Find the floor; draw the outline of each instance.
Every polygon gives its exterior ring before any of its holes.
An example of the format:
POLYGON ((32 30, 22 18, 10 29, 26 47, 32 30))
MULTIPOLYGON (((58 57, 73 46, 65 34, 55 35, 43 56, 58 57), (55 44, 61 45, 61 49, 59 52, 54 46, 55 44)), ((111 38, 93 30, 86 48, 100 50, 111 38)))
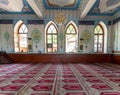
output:
POLYGON ((47 64, 43 63, 35 64, 22 64, 18 63, 20 64, 0 64, 0 95, 120 95, 120 65, 116 65, 111 63, 106 63, 86 64, 81 64, 83 63, 75 64, 70 63, 68 64, 50 64, 52 63, 47 64))

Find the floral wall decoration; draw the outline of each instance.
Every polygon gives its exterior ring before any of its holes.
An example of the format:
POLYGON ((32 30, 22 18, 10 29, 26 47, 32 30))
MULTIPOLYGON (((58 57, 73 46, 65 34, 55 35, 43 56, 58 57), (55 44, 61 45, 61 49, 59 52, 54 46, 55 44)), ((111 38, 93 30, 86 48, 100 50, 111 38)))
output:
POLYGON ((31 37, 34 44, 35 42, 36 46, 35 46, 37 49, 37 45, 42 39, 42 35, 40 31, 36 28, 32 31, 31 37))
POLYGON ((6 27, 6 31, 4 35, 5 40, 7 41, 7 50, 8 48, 8 41, 10 37, 10 35, 8 31, 7 30, 7 24, 6 27))
POLYGON ((81 35, 81 39, 83 39, 83 44, 88 45, 92 38, 92 36, 91 32, 87 29, 83 31, 81 35))
POLYGON ((59 35, 59 40, 62 42, 64 39, 64 35, 61 31, 59 35))

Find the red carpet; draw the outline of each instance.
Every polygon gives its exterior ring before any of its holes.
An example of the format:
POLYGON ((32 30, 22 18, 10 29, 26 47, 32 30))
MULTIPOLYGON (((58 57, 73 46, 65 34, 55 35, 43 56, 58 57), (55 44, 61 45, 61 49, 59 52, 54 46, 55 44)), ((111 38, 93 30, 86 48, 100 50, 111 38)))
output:
POLYGON ((118 65, 105 63, 103 64, 57 64, 44 64, 40 63, 38 64, 1 64, 0 67, 0 95, 120 95, 120 66, 118 65))

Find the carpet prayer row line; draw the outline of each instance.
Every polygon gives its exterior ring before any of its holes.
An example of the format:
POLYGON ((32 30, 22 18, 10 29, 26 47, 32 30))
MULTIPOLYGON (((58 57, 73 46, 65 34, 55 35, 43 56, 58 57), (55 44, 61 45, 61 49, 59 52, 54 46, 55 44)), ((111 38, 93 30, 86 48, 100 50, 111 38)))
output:
POLYGON ((0 95, 120 95, 120 65, 118 65, 110 63, 106 63, 86 64, 81 64, 83 63, 77 64, 71 64, 73 63, 65 64, 53 64, 51 63, 47 64, 43 63, 33 64, 22 64, 18 63, 20 64, 0 64, 0 95))

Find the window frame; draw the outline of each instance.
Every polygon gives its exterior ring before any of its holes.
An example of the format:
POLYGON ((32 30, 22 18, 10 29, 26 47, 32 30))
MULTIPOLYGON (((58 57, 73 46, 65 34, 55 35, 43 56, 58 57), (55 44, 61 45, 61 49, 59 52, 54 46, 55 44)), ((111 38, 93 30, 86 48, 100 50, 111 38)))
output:
POLYGON ((55 23, 50 23, 47 27, 46 32, 46 52, 48 53, 57 53, 58 51, 58 31, 57 27, 53 24, 55 23), (52 52, 48 52, 48 43, 49 45, 48 41, 48 37, 47 36, 50 35, 52 36, 52 43, 51 44, 53 45, 53 35, 56 35, 57 39, 56 38, 57 42, 56 45, 57 43, 57 48, 56 52, 54 52, 53 48, 54 48, 52 45, 52 52), (53 25, 56 31, 56 33, 48 33, 48 30, 51 25, 53 25))
MULTIPOLYGON (((20 50, 21 46, 20 48, 20 39, 19 35, 22 34, 26 34, 28 39, 28 29, 26 25, 22 22, 19 26, 18 25, 17 31, 15 35, 17 36, 18 40, 19 41, 15 43, 17 43, 18 52, 24 52, 20 50), (27 28, 27 32, 20 33, 20 28, 23 26, 21 25, 25 25, 25 28, 27 28)), ((28 42, 27 44, 27 48, 26 46, 27 50, 26 52, 28 52, 28 42)), ((16 51, 15 50, 15 52, 16 52, 16 51)))
MULTIPOLYGON (((66 49, 66 36, 69 35, 76 35, 77 37, 77 30, 74 24, 73 23, 69 23, 66 28, 65 31, 65 51, 67 54, 66 49), (75 33, 67 33, 67 30, 70 26, 71 24, 74 29, 75 31, 75 33)), ((78 44, 78 43, 77 42, 77 44, 78 44)), ((68 53, 69 53, 69 52, 68 51, 68 53)))
POLYGON ((94 53, 103 53, 104 51, 104 31, 103 27, 99 24, 97 25, 96 26, 94 30, 94 53), (99 37, 102 36, 102 46, 102 51, 99 50, 100 47, 101 49, 101 47, 98 46, 100 44, 99 41, 99 37), (101 28, 102 32, 103 33, 99 33, 99 30, 98 33, 95 33, 95 30, 97 27, 98 26, 101 28), (97 45, 97 50, 95 52, 95 35, 97 35, 97 45))

